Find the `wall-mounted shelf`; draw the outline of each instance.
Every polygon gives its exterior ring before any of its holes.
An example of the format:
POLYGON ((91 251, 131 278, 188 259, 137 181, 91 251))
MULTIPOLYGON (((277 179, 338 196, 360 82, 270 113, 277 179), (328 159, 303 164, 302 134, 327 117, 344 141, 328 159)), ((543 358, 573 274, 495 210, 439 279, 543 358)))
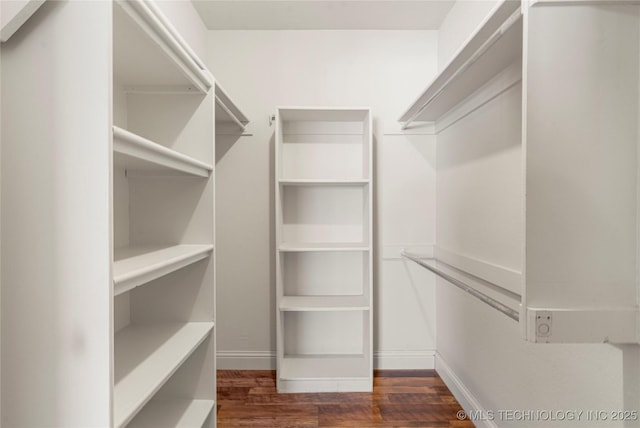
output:
POLYGON ((331 242, 329 243, 284 243, 279 246, 279 251, 284 252, 300 252, 323 251, 367 251, 371 248, 363 243, 345 243, 331 242))
POLYGON ((144 408, 127 426, 127 428, 147 428, 170 427, 179 427, 198 428, 202 427, 205 421, 213 409, 215 402, 212 400, 177 400, 153 399, 144 408))
POLYGON ((370 181, 367 179, 280 179, 278 184, 285 186, 363 186, 369 184, 370 181))
POLYGON ((114 80, 124 85, 142 86, 151 85, 189 85, 195 87, 200 93, 206 93, 213 85, 213 78, 201 61, 193 52, 152 1, 147 0, 139 1, 117 0, 114 7, 114 80))
POLYGON ((519 2, 507 0, 503 0, 442 71, 419 96, 416 100, 399 119, 406 127, 415 121, 435 121, 477 90, 499 72, 520 58, 522 54, 522 17, 519 2))
POLYGON ((208 257, 213 250, 213 245, 176 245, 165 247, 133 247, 114 250, 114 265, 113 269, 114 287, 114 295, 119 295, 141 285, 177 270, 208 257))
POLYGON ((206 178, 211 174, 212 166, 170 149, 124 129, 114 126, 113 135, 114 165, 124 167, 129 173, 152 174, 181 174, 192 175, 206 178))
POLYGON ((366 296, 355 296, 343 295, 341 296, 283 296, 280 301, 280 311, 362 311, 371 309, 366 296))
POLYGON ((213 328, 213 323, 207 322, 191 322, 189 323, 171 323, 148 325, 136 325, 127 327, 115 335, 115 354, 114 371, 115 386, 114 393, 114 425, 119 428, 125 426, 136 415, 158 390, 207 337, 213 328))
POLYGON ((228 123, 232 123, 243 131, 249 122, 249 120, 237 106, 218 83, 215 84, 215 98, 216 106, 215 115, 217 124, 228 123))

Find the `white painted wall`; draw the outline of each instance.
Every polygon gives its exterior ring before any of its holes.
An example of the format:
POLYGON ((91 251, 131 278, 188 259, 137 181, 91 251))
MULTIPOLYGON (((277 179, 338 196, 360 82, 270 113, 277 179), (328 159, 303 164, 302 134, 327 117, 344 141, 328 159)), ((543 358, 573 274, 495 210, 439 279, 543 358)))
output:
POLYGON ((199 58, 204 61, 206 54, 206 28, 199 15, 195 9, 191 0, 161 0, 156 2, 160 10, 164 13, 180 35, 187 43, 199 58))
MULTIPOLYGON (((518 324, 496 311, 438 279, 436 298, 438 310, 437 369, 457 390, 459 399, 465 406, 479 406, 487 410, 560 410, 595 411, 638 410, 640 403, 640 347, 600 344, 552 345, 524 343, 518 324)), ((523 204, 521 150, 517 135, 512 135, 508 128, 518 118, 506 119, 519 107, 521 86, 511 89, 438 135, 438 213, 437 234, 438 244, 517 271, 522 269, 521 256, 517 250, 522 238, 512 220, 490 239, 482 235, 496 223, 487 212, 494 209, 493 218, 501 219, 505 212, 512 212, 510 218, 522 221, 517 215, 523 204), (451 194, 450 189, 466 190, 470 196, 463 200, 458 193, 451 194), (471 230, 468 225, 488 224, 485 231, 471 230), (462 203, 468 215, 475 212, 475 218, 467 218, 459 212, 462 203), (502 190, 478 198, 478 192, 487 192, 490 188, 502 190), (502 181, 486 182, 497 176, 502 176, 502 181), (485 239, 485 247, 477 245, 481 239, 485 239), (489 131, 483 123, 492 123, 489 131)), ((474 2, 458 2, 445 22, 439 37, 439 53, 440 65, 447 61, 483 19, 492 7, 474 2)), ((593 426, 598 427, 621 426, 638 426, 638 422, 587 421, 584 414, 580 422, 520 421, 499 420, 499 413, 494 413, 497 426, 593 426)), ((493 426, 486 422, 477 422, 478 426, 493 426)))
POLYGON ((434 243, 435 147, 433 137, 385 135, 385 128, 392 129, 399 115, 436 71, 436 33, 427 31, 209 31, 208 60, 210 70, 252 121, 249 130, 253 135, 241 137, 236 143, 220 139, 217 145, 217 236, 218 344, 220 368, 272 367, 275 350, 274 232, 273 145, 274 128, 269 126, 269 117, 278 105, 371 106, 374 117, 374 129, 376 196, 374 203, 376 251, 374 353, 378 355, 382 366, 405 367, 429 367, 435 348, 434 280, 419 268, 398 259, 399 247, 409 244, 421 245, 434 243))

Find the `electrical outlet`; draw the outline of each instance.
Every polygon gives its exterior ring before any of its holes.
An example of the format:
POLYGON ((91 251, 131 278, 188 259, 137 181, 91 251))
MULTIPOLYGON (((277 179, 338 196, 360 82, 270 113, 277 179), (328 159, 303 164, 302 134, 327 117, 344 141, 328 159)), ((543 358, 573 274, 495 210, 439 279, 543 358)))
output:
POLYGON ((552 332, 552 311, 536 311, 536 335, 537 341, 542 342, 548 342, 552 332))

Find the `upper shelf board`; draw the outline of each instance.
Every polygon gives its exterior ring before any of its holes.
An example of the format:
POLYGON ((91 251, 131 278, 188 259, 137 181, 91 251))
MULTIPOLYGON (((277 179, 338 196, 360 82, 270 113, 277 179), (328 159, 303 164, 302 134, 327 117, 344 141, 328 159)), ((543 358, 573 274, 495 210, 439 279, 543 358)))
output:
POLYGON ((192 175, 207 178, 213 170, 213 166, 197 160, 151 141, 124 129, 114 126, 113 135, 114 165, 126 168, 127 171, 150 172, 165 174, 179 174, 192 175))
POLYGON ((351 186, 355 186, 359 187, 364 186, 370 183, 370 180, 366 179, 279 179, 278 181, 280 185, 285 186, 313 186, 320 187, 351 186))
POLYGON ((279 116, 282 121, 307 121, 311 122, 315 121, 332 122, 349 122, 364 121, 370 113, 370 108, 347 107, 343 108, 330 107, 322 108, 314 107, 310 108, 304 107, 279 107, 278 112, 279 116))
POLYGON ((405 123, 405 127, 416 121, 435 121, 477 90, 499 72, 522 57, 522 15, 519 1, 503 0, 442 71, 421 94, 398 121, 405 123))
POLYGON ((249 122, 249 120, 235 104, 220 85, 216 81, 215 90, 216 107, 215 114, 216 123, 226 122, 230 122, 235 124, 243 131, 249 122))
POLYGON ((118 249, 114 252, 115 261, 113 269, 114 295, 119 295, 136 287, 163 276, 208 257, 213 250, 213 245, 176 245, 167 247, 138 247, 118 249))
POLYGON ((119 84, 127 86, 161 86, 165 85, 176 86, 181 85, 193 86, 201 93, 207 93, 213 85, 213 79, 210 73, 155 4, 148 0, 135 1, 125 0, 114 1, 113 31, 113 46, 114 80, 119 84))

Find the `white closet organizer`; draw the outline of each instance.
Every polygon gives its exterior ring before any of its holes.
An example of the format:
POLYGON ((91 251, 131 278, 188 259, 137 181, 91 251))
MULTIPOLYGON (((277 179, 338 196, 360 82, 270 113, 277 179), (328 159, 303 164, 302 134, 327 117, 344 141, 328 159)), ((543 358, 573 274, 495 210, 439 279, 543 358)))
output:
POLYGON ((372 381, 372 127, 370 110, 365 108, 291 108, 278 108, 276 131, 276 160, 277 322, 277 388, 281 392, 372 391, 372 381))
MULTIPOLYGON (((471 147, 491 129, 501 130, 498 138, 512 138, 522 146, 523 187, 518 208, 510 202, 502 208, 523 213, 522 272, 499 269, 441 248, 441 235, 435 253, 437 259, 498 286, 491 290, 479 290, 520 312, 519 320, 525 339, 534 342, 593 342, 638 343, 640 331, 637 249, 639 214, 638 150, 640 7, 637 2, 610 2, 502 1, 449 64, 400 119, 408 127, 415 121, 435 121, 439 144, 452 143, 440 135, 461 120, 499 97, 520 106, 519 114, 512 115, 504 110, 477 130, 458 135, 471 147)), ((439 180, 439 187, 447 186, 444 178, 439 180)), ((448 221, 439 214, 438 222, 448 221)))
POLYGON ((214 168, 216 128, 232 121, 238 135, 248 121, 152 1, 46 2, 18 34, 2 47, 2 79, 7 86, 40 88, 8 110, 7 101, 19 99, 18 91, 3 91, 3 111, 16 112, 12 127, 3 127, 2 183, 3 227, 17 231, 2 235, 3 261, 14 269, 3 269, 3 326, 13 326, 3 332, 3 426, 216 427, 214 168), (27 264, 17 238, 40 242, 33 255, 44 261, 36 270, 27 264), (17 180, 15 186, 4 174, 25 175, 23 162, 39 152, 32 165, 38 172, 38 180, 17 180), (55 58, 41 55, 43 43, 56 54, 55 58), (20 322, 30 312, 31 322, 20 322), (33 399, 41 404, 33 411, 33 399), (46 80, 38 70, 47 70, 46 80))

